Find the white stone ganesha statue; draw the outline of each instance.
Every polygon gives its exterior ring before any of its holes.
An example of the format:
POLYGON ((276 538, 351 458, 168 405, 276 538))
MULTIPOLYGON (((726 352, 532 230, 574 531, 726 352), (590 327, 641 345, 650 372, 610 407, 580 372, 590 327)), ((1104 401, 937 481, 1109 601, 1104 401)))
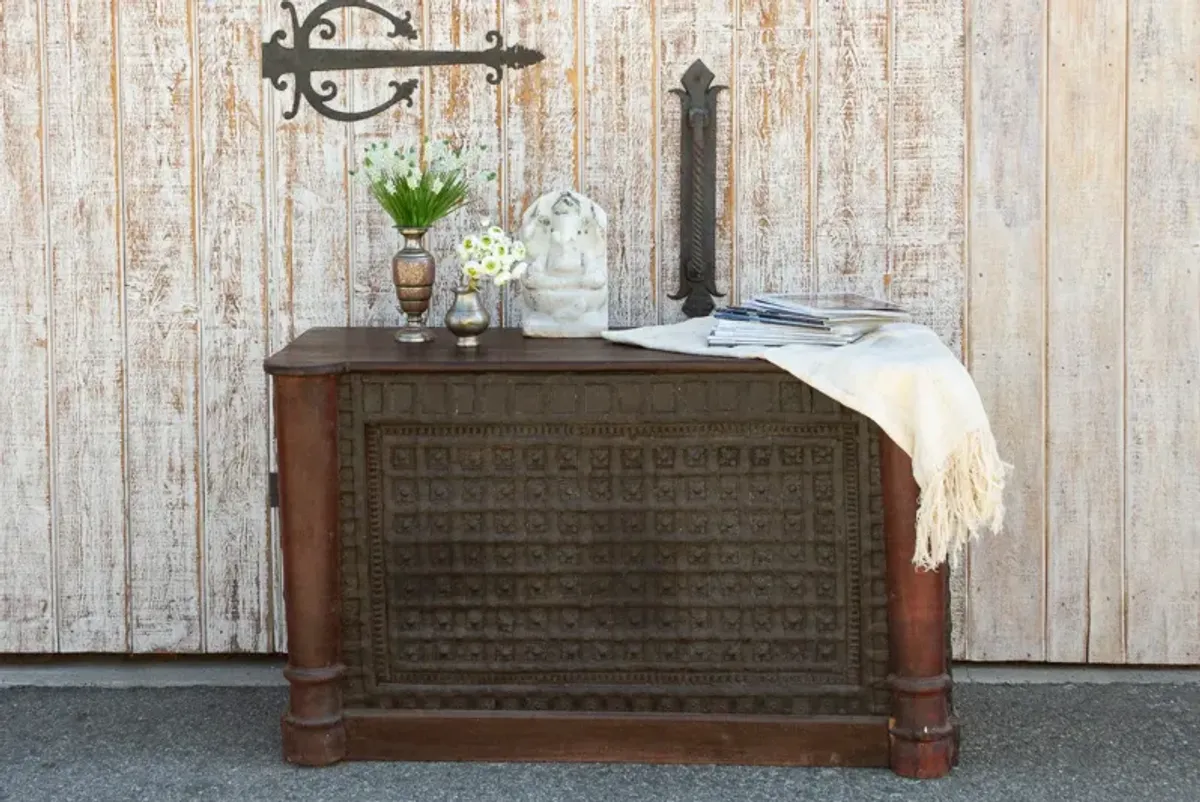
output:
POLYGON ((523 214, 520 238, 526 246, 528 270, 521 280, 520 300, 524 336, 556 338, 597 337, 608 328, 607 217, 603 209, 583 195, 568 190, 546 193, 536 200, 523 214))

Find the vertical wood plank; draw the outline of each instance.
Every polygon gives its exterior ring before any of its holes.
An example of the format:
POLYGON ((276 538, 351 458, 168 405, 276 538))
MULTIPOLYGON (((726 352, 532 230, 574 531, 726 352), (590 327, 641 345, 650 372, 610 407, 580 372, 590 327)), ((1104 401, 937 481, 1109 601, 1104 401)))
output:
POLYGON ((1200 6, 1192 2, 1165 3, 1154 0, 1130 0, 1129 111, 1126 300, 1126 497, 1127 655, 1130 662, 1183 664, 1200 662, 1200 324, 1200 102, 1200 6))
POLYGON ((701 59, 716 76, 712 84, 726 87, 718 96, 716 174, 716 289, 725 296, 714 300, 720 307, 733 301, 736 279, 734 265, 736 201, 735 158, 736 135, 733 110, 737 107, 740 88, 737 81, 734 36, 737 10, 732 0, 659 0, 659 42, 659 175, 658 293, 659 323, 683 321, 682 301, 668 298, 679 289, 680 239, 682 104, 670 91, 681 87, 682 76, 695 60, 701 59))
MULTIPOLYGON (((365 187, 352 178, 348 188, 350 208, 351 324, 358 326, 398 326, 404 322, 392 280, 391 259, 404 243, 392 221, 365 187)), ((420 146, 424 131, 424 93, 428 90, 429 70, 407 70, 400 76, 382 71, 361 71, 346 78, 355 110, 371 108, 391 97, 388 81, 418 78, 422 84, 413 97, 413 107, 403 104, 375 117, 351 124, 343 124, 349 136, 348 170, 359 168, 364 147, 374 142, 389 141, 398 147, 420 146)), ((404 3, 404 12, 412 12, 412 23, 421 35, 418 41, 388 37, 392 25, 378 15, 359 10, 349 12, 345 28, 348 33, 348 47, 377 49, 407 49, 428 47, 428 31, 424 28, 425 2, 415 1, 404 3)), ((446 272, 443 255, 436 252, 439 277, 446 272)), ((432 324, 437 320, 428 313, 425 321, 432 324)), ((430 249, 431 241, 427 236, 426 247, 430 249)))
POLYGON ((884 276, 887 271, 888 185, 887 167, 889 55, 888 0, 822 0, 818 5, 816 42, 819 91, 816 116, 816 217, 815 221, 816 285, 822 291, 853 291, 882 297, 884 276))
POLYGON ((969 594, 966 632, 969 660, 1042 660, 1045 654, 1044 390, 1045 320, 1044 316, 1045 236, 1044 81, 1045 4, 1039 0, 1000 4, 975 0, 972 5, 970 129, 970 332, 966 361, 985 405, 1002 456, 1015 466, 1006 496, 1005 532, 972 543, 968 552, 969 594))
POLYGON ((817 55, 813 43, 809 0, 741 0, 740 25, 737 32, 736 171, 736 200, 735 299, 746 300, 761 292, 810 291, 815 287, 812 229, 814 204, 813 157, 815 131, 813 66, 817 55))
POLYGON ((131 651, 197 651, 201 646, 199 575, 199 379, 200 343, 195 230, 196 217, 192 134, 194 81, 192 54, 193 19, 188 1, 128 0, 120 4, 119 57, 125 260, 127 384, 126 404, 130 636, 131 651))
POLYGON ((116 3, 55 0, 45 4, 48 212, 51 251, 55 406, 54 481, 56 488, 56 566, 60 652, 123 651, 128 648, 124 400, 125 390, 123 269, 118 142, 116 3))
MULTIPOLYGON (((438 261, 433 297, 426 322, 433 327, 444 327, 444 317, 454 298, 454 287, 459 284, 460 266, 453 247, 469 232, 479 230, 482 218, 486 217, 498 225, 501 221, 503 201, 499 174, 503 166, 502 130, 500 116, 503 88, 487 83, 488 70, 477 65, 436 67, 426 71, 428 94, 427 132, 431 140, 449 139, 456 144, 487 149, 476 169, 496 171, 497 180, 476 186, 464 208, 439 222, 427 237, 427 247, 438 261)), ((488 47, 487 32, 501 29, 501 8, 499 0, 427 0, 429 20, 428 46, 435 49, 471 50, 488 47)), ((499 324, 501 293, 486 283, 481 292, 495 325, 499 324)), ((508 72, 505 79, 510 81, 515 73, 508 72)))
POLYGON ((613 327, 646 325, 657 322, 656 209, 660 178, 656 171, 658 85, 656 74, 657 25, 654 3, 643 0, 616 0, 601 11, 588 10, 585 14, 584 131, 584 172, 583 191, 608 213, 609 326, 613 327))
POLYGON ((199 142, 200 269, 202 278, 204 467, 203 576, 207 650, 215 652, 251 652, 267 650, 272 634, 267 626, 273 563, 269 539, 267 502, 267 385, 261 365, 268 343, 264 288, 266 275, 265 202, 266 183, 263 144, 263 92, 268 90, 256 72, 239 66, 257 62, 264 25, 258 5, 201 5, 198 9, 199 142))
POLYGON ((11 0, 0 15, 0 188, 0 220, 0 262, 7 266, 0 275, 0 340, 6 345, 0 352, 0 374, 20 383, 21 391, 9 393, 0 405, 0 551, 0 652, 52 652, 55 647, 55 624, 50 466, 50 312, 47 279, 47 235, 42 143, 43 84, 40 0, 11 0))
POLYGON ((965 62, 964 39, 965 10, 963 0, 912 0, 892 5, 892 76, 890 146, 890 219, 893 237, 890 293, 893 300, 911 309, 917 320, 932 327, 954 353, 961 353, 964 326, 965 164, 965 135, 964 114, 965 62))
MULTIPOLYGON (((517 230, 526 207, 546 192, 580 188, 580 86, 582 66, 579 60, 579 24, 583 0, 505 0, 505 40, 510 43, 523 43, 544 53, 545 60, 531 69, 507 72, 504 83, 507 87, 506 142, 506 204, 509 228, 517 230)), ((513 293, 505 292, 504 324, 511 327, 520 325, 519 308, 513 293)))
MULTIPOLYGON (((297 117, 284 121, 281 111, 291 102, 290 91, 281 93, 277 93, 271 124, 275 126, 275 185, 268 201, 275 207, 275 223, 269 250, 273 260, 271 284, 273 346, 281 345, 310 328, 325 325, 346 326, 349 320, 350 292, 347 221, 348 205, 347 124, 324 117, 302 101, 297 117)), ((324 15, 336 28, 336 34, 324 47, 347 47, 347 12, 343 9, 324 15)), ((341 98, 348 98, 351 76, 344 72, 323 73, 340 88, 334 108, 347 108, 341 98)), ((271 3, 270 29, 290 28, 286 12, 271 3)), ((320 3, 313 0, 295 3, 301 21, 320 3)))
POLYGON ((1119 663, 1123 661, 1123 434, 1124 426, 1123 305, 1124 259, 1125 139, 1126 10, 1124 4, 1068 0, 1049 5, 1047 249, 1047 527, 1049 534, 1047 561, 1046 657, 1049 661, 1119 663))

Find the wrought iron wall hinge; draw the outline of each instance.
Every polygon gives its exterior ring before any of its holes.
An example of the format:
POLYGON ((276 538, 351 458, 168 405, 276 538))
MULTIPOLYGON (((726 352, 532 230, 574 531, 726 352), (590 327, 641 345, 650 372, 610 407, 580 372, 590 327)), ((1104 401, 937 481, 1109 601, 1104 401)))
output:
POLYGON ((310 38, 316 32, 324 41, 331 41, 337 34, 336 24, 324 15, 343 9, 358 8, 377 14, 392 24, 391 38, 418 39, 418 33, 412 22, 412 13, 394 14, 367 0, 327 0, 316 7, 301 24, 293 2, 283 0, 281 7, 289 13, 292 29, 290 46, 284 45, 289 36, 285 30, 276 31, 262 46, 262 75, 281 91, 289 87, 286 76, 292 75, 293 100, 291 108, 283 113, 284 120, 296 117, 302 99, 323 116, 343 122, 354 122, 376 116, 402 101, 411 108, 419 80, 389 81, 393 95, 375 107, 360 111, 346 111, 330 108, 328 103, 338 97, 339 87, 331 80, 322 81, 319 89, 312 85, 312 74, 316 72, 477 64, 489 67, 488 83, 496 85, 502 81, 505 69, 521 69, 541 62, 546 57, 540 52, 517 45, 505 47, 502 32, 490 31, 485 38, 493 46, 480 51, 380 50, 311 47, 310 38))
POLYGON ((278 508, 280 503, 279 498, 279 476, 277 472, 270 472, 268 476, 268 500, 270 508, 278 508))
POLYGON ((726 86, 712 86, 715 75, 700 59, 691 65, 682 78, 683 89, 670 90, 682 100, 682 129, 680 205, 680 247, 679 290, 669 297, 673 300, 686 299, 682 310, 689 318, 711 314, 715 307, 714 298, 725 294, 717 291, 715 275, 717 103, 718 94, 726 86))

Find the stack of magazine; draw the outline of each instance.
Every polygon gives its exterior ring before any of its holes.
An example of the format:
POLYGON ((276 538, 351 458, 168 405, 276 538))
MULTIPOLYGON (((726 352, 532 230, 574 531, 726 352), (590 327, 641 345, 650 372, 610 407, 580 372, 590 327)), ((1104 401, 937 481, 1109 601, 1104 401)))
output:
POLYGON ((713 313, 715 324, 708 338, 709 346, 776 345, 805 344, 839 346, 853 343, 886 323, 910 320, 909 312, 893 304, 852 293, 780 294, 761 295, 742 305, 723 308, 713 313))

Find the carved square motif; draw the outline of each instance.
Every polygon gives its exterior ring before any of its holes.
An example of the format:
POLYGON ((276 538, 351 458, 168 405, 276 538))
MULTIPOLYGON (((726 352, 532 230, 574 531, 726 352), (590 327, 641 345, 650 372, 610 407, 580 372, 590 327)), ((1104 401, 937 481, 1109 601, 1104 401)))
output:
POLYGON ((628 536, 638 536, 644 533, 646 520, 645 516, 639 511, 633 512, 624 512, 620 514, 620 529, 628 536))
POLYGON ((593 448, 588 451, 588 460, 590 469, 594 472, 609 472, 612 462, 612 452, 606 448, 593 448))
POLYGON ((521 533, 520 520, 517 514, 511 511, 495 512, 494 519, 494 523, 495 535, 503 537, 516 537, 521 533))
POLYGON ((450 452, 449 448, 437 446, 427 448, 425 455, 426 467, 430 472, 439 473, 444 473, 448 471, 450 466, 450 452))
POLYGON ((750 500, 755 504, 768 504, 776 502, 773 491, 771 477, 759 475, 749 477, 748 482, 748 487, 750 500))
POLYGON ((498 471, 508 473, 516 470, 517 462, 517 453, 515 448, 510 445, 501 445, 492 447, 492 460, 494 468, 498 471))
POLYGON ((501 507, 517 503, 517 479, 504 477, 491 479, 489 484, 485 485, 481 482, 475 486, 489 489, 490 503, 501 507))
POLYGON ((453 496, 453 486, 450 481, 442 479, 434 479, 429 481, 428 485, 429 489, 429 499, 432 504, 441 506, 449 504, 453 496))
POLYGON ((644 453, 642 447, 622 447, 620 455, 622 471, 642 471, 644 463, 644 453))
POLYGON ((570 472, 577 471, 579 467, 579 451, 576 447, 564 445, 559 447, 556 452, 556 457, 557 469, 562 472, 570 472))
POLYGON ((707 449, 702 446, 690 446, 684 449, 684 463, 688 468, 699 469, 706 467, 707 459, 707 449))
POLYGON ((530 505, 537 507, 542 505, 549 499, 549 484, 547 479, 539 478, 532 478, 525 481, 525 502, 530 505))
POLYGON ((772 447, 759 445, 751 447, 749 456, 751 466, 755 468, 769 468, 772 464, 772 447))
POLYGON ((828 474, 820 473, 813 476, 813 488, 814 502, 824 505, 833 505, 835 502, 835 497, 833 477, 828 474))
POLYGON ((463 471, 469 474, 474 474, 482 471, 484 464, 484 450, 478 446, 468 445, 457 449, 457 459, 458 467, 463 471))
POLYGON ((674 469, 676 462, 676 451, 674 447, 668 446, 654 446, 653 453, 654 467, 660 470, 665 470, 674 469))
POLYGON ((733 469, 739 467, 741 460, 741 449, 736 446, 722 446, 718 448, 718 466, 723 469, 733 469))
POLYGON ((557 501, 565 505, 573 505, 580 500, 582 493, 581 494, 580 480, 574 477, 559 479, 556 483, 556 497, 557 501))
POLYGON ((668 477, 655 477, 652 481, 652 485, 651 490, 654 501, 661 504, 675 503, 676 490, 675 479, 668 477))
POLYGON ((571 510, 565 510, 557 513, 557 523, 559 534, 573 538, 577 538, 583 530, 583 516, 578 512, 571 510))
POLYGON ((391 499, 394 504, 403 507, 411 507, 417 503, 418 493, 417 489, 418 485, 416 479, 394 479, 391 483, 391 499))
POLYGON ((548 456, 545 446, 539 445, 528 445, 523 450, 523 458, 525 471, 542 472, 546 470, 548 463, 548 456))
POLYGON ((416 449, 409 447, 393 446, 390 450, 390 465, 392 469, 396 471, 407 472, 415 471, 417 467, 416 449))
POLYGON ((804 451, 802 447, 793 445, 780 447, 780 464, 786 468, 795 468, 802 467, 804 463, 804 451))
POLYGON ((781 479, 782 489, 783 496, 791 502, 803 501, 805 486, 803 475, 791 474, 784 474, 781 479))
POLYGON ((834 463, 834 451, 833 447, 827 446, 815 446, 812 450, 812 454, 814 465, 820 467, 832 467, 834 463))
POLYGON ((629 504, 635 504, 643 500, 644 494, 644 484, 642 479, 638 478, 633 479, 623 478, 618 482, 620 500, 624 503, 629 504))
POLYGON ((419 531, 419 520, 415 515, 402 513, 394 516, 393 519, 392 531, 394 535, 406 538, 410 538, 416 535, 419 531))

